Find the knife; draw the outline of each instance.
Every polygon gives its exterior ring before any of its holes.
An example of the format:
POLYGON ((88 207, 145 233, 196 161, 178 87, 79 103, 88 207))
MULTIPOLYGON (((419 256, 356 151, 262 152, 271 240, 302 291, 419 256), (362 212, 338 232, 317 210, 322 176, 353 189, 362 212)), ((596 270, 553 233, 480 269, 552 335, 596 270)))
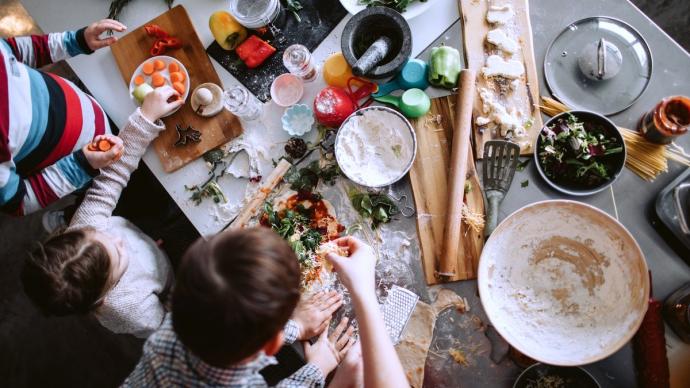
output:
MULTIPOLYGON (((464 51, 463 50, 462 27, 461 19, 458 19, 433 42, 416 57, 428 63, 432 48, 439 46, 443 44, 450 47, 456 48, 459 52, 463 63, 465 63, 464 51)), ((433 99, 443 97, 453 94, 457 94, 457 89, 453 89, 453 90, 431 86, 424 91, 433 99)))

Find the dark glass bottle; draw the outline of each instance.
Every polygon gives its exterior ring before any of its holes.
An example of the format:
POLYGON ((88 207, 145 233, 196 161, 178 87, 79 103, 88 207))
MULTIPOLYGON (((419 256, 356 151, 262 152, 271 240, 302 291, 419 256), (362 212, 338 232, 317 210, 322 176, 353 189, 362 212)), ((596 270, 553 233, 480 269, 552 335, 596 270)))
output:
POLYGON ((690 283, 686 283, 686 284, 671 294, 666 300, 664 305, 663 314, 666 321, 677 335, 686 343, 690 343, 690 283))
POLYGON ((653 142, 663 144, 671 143, 675 137, 679 136, 687 132, 690 127, 690 98, 682 96, 673 96, 664 99, 656 105, 654 109, 642 117, 639 130, 647 139, 653 142))

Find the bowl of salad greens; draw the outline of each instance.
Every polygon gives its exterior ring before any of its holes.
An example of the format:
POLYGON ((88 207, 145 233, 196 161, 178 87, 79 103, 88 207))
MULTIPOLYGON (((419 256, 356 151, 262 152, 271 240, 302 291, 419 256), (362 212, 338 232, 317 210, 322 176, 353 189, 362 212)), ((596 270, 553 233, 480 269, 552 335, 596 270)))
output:
POLYGON ((546 182, 555 189, 566 194, 577 196, 592 195, 605 189, 612 184, 620 174, 625 164, 626 152, 623 138, 615 124, 602 115, 587 111, 568 111, 552 117, 544 126, 536 140, 534 157, 537 169, 546 182))

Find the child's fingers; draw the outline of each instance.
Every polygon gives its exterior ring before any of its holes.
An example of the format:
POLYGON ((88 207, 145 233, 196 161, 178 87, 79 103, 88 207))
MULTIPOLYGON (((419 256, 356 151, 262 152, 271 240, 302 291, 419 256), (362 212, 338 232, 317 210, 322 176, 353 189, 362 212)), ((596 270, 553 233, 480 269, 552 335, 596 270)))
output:
POLYGON ((314 304, 318 304, 322 303, 322 300, 326 294, 324 291, 319 291, 310 298, 308 302, 314 304))
POLYGON ((354 337, 350 337, 348 341, 344 347, 339 351, 340 359, 346 358, 345 357, 351 349, 355 343, 356 341, 354 337))
POLYGON ((323 310, 328 309, 333 305, 342 300, 342 296, 340 294, 336 293, 330 293, 325 296, 327 297, 323 299, 321 303, 321 309, 323 310))
POLYGON ((330 341, 335 344, 340 337, 347 326, 348 321, 348 317, 343 317, 333 332, 330 337, 330 341))
POLYGON ((326 331, 327 328, 330 321, 329 319, 325 319, 319 326, 316 330, 315 332, 318 336, 319 335, 325 331, 326 331))
MULTIPOLYGON (((319 336, 318 341, 328 341, 328 330, 323 330, 323 331, 319 336)), ((330 323, 330 317, 326 322, 326 326, 328 326, 330 323)))
POLYGON ((342 299, 339 299, 333 304, 325 310, 322 311, 329 316, 330 316, 337 310, 341 307, 343 303, 342 299))
POLYGON ((343 335, 338 338, 335 344, 336 345, 336 349, 342 349, 351 339, 354 332, 354 328, 353 326, 349 326, 347 330, 343 335))

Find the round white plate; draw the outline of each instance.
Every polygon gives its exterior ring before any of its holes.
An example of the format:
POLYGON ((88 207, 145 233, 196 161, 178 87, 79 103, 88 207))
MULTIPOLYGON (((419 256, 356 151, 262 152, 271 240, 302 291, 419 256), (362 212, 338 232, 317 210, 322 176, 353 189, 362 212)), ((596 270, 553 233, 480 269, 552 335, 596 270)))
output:
MULTIPOLYGON (((133 81, 137 75, 141 75, 145 77, 146 82, 153 87, 151 84, 151 76, 144 74, 142 70, 144 63, 160 59, 166 64, 165 69, 157 72, 161 73, 169 82, 170 74, 168 67, 171 62, 176 62, 180 68, 180 71, 185 74, 185 93, 182 97, 183 101, 186 101, 190 91, 190 79, 189 74, 185 66, 177 59, 169 56, 156 56, 148 59, 140 64, 132 75, 129 85, 129 96, 138 104, 137 100, 133 97, 133 92, 136 86, 133 81)), ((176 109, 163 117, 170 116, 180 109, 181 106, 176 109)), ((172 87, 172 84, 168 82, 167 85, 172 87)))
POLYGON ((563 366, 574 366, 592 363, 613 354, 629 341, 638 329, 647 310, 650 287, 646 262, 638 244, 623 226, 609 215, 589 205, 573 201, 555 200, 531 204, 517 211, 504 220, 491 235, 484 248, 479 263, 478 284, 483 307, 492 324, 506 341, 525 355, 547 364, 563 366))
MULTIPOLYGON (((428 0, 424 2, 418 1, 420 0, 415 0, 407 6, 406 11, 402 15, 406 20, 410 20, 420 15, 428 10, 431 6, 434 0, 428 0)), ((349 13, 353 15, 357 13, 366 8, 366 6, 359 4, 358 0, 339 0, 343 6, 349 13)))

